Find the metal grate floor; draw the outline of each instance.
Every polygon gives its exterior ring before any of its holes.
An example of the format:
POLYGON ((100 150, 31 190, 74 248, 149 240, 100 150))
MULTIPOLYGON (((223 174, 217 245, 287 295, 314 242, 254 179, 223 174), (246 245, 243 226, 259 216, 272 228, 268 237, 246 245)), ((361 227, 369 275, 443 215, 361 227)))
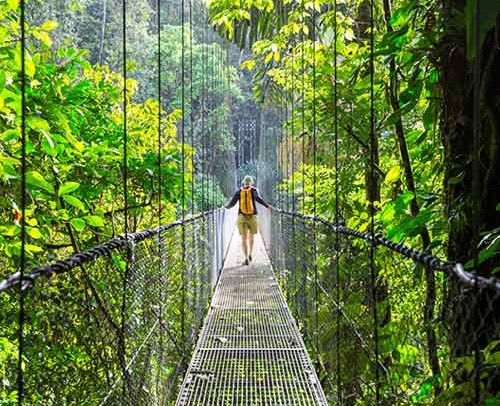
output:
POLYGON ((250 266, 238 266, 242 259, 239 253, 240 239, 235 235, 231 244, 226 265, 222 273, 177 401, 176 406, 291 406, 328 405, 313 368, 301 337, 271 270, 271 266, 260 237, 256 238, 255 259, 250 266))

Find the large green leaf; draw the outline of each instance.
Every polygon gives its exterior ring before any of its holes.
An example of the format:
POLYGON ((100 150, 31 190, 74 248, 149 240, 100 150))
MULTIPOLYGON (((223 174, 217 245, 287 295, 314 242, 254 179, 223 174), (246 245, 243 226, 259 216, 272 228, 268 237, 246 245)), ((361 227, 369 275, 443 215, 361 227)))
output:
POLYGON ((102 217, 95 215, 84 216, 85 221, 91 226, 96 227, 104 227, 104 222, 102 218, 102 217))
POLYGON ((401 171, 399 166, 394 166, 388 171, 385 178, 385 182, 388 183, 392 183, 398 180, 399 180, 401 171))
POLYGON ((80 185, 78 182, 65 182, 59 189, 58 194, 59 192, 59 196, 60 196, 71 193, 72 192, 78 189, 80 185))
POLYGON ((31 186, 36 187, 52 194, 54 193, 54 187, 47 181, 45 179, 39 172, 35 171, 30 171, 26 173, 26 180, 27 184, 31 186))
POLYGON ((81 200, 74 196, 68 195, 63 195, 62 197, 64 200, 66 202, 74 207, 79 208, 77 209, 83 210, 85 209, 85 205, 84 204, 81 200))
POLYGON ((85 220, 80 218, 74 218, 72 219, 71 219, 70 223, 74 228, 77 232, 79 232, 83 230, 85 228, 86 224, 85 220))

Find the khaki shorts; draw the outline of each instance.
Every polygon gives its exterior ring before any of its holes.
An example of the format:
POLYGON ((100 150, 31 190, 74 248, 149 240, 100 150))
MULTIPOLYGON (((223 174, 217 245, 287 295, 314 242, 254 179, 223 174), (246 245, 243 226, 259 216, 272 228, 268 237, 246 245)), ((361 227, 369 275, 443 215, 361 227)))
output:
POLYGON ((251 234, 256 234, 258 229, 257 221, 257 217, 254 215, 249 215, 239 214, 238 216, 237 225, 240 235, 246 235, 247 231, 250 231, 251 234))

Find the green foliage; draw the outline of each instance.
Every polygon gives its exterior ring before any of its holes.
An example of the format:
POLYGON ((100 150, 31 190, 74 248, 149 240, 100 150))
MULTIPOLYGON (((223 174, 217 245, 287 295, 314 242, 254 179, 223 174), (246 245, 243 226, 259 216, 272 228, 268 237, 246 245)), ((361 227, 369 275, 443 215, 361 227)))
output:
POLYGON ((196 175, 194 186, 194 203, 196 212, 208 211, 210 207, 220 207, 224 204, 226 199, 215 177, 202 174, 196 175))
MULTIPOLYGON (((46 248, 70 245, 75 250, 95 244, 98 237, 111 236, 117 232, 113 223, 121 218, 124 205, 122 179, 123 151, 122 77, 104 66, 91 66, 85 59, 86 52, 67 46, 52 51, 49 31, 57 26, 57 22, 49 21, 38 27, 28 26, 28 48, 26 52, 28 81, 26 110, 28 171, 26 175, 29 196, 26 221, 30 225, 28 251, 33 262, 43 263, 51 252, 46 248)), ((18 254, 19 212, 20 124, 20 82, 19 49, 12 47, 10 41, 4 41, 1 49, 3 81, 0 96, 0 132, 3 136, 0 151, 0 182, 5 193, 1 197, 0 203, 5 214, 1 220, 0 253, 15 261, 18 254)), ((138 105, 130 101, 128 108, 128 132, 129 204, 134 228, 150 226, 142 214, 158 200, 158 173, 156 140, 158 107, 157 102, 149 100, 138 105)), ((162 167, 162 189, 161 204, 170 209, 178 202, 181 192, 180 144, 175 139, 175 124, 180 115, 176 109, 170 114, 163 113, 162 125, 163 133, 162 155, 170 158, 162 167)), ((13 9, 8 10, 8 3, 3 3, 2 10, 4 37, 13 39, 18 34, 17 19, 13 9)), ((130 79, 127 83, 129 99, 133 98, 138 83, 130 79)), ((6 276, 13 268, 7 265, 1 275, 6 276)), ((186 169, 188 183, 191 164, 188 160, 186 169)), ((68 255, 64 250, 56 255, 68 255)), ((172 215, 166 215, 165 220, 172 219, 172 215)))

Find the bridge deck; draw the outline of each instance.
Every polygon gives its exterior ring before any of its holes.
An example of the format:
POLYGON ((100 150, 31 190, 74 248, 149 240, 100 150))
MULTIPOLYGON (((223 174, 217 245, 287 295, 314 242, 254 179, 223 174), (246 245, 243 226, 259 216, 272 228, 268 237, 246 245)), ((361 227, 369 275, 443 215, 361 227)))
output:
POLYGON ((326 400, 298 330, 272 272, 270 263, 260 236, 256 238, 254 261, 250 266, 241 266, 240 239, 236 234, 231 243, 225 267, 222 273, 176 404, 178 406, 293 406, 326 405, 326 400))

